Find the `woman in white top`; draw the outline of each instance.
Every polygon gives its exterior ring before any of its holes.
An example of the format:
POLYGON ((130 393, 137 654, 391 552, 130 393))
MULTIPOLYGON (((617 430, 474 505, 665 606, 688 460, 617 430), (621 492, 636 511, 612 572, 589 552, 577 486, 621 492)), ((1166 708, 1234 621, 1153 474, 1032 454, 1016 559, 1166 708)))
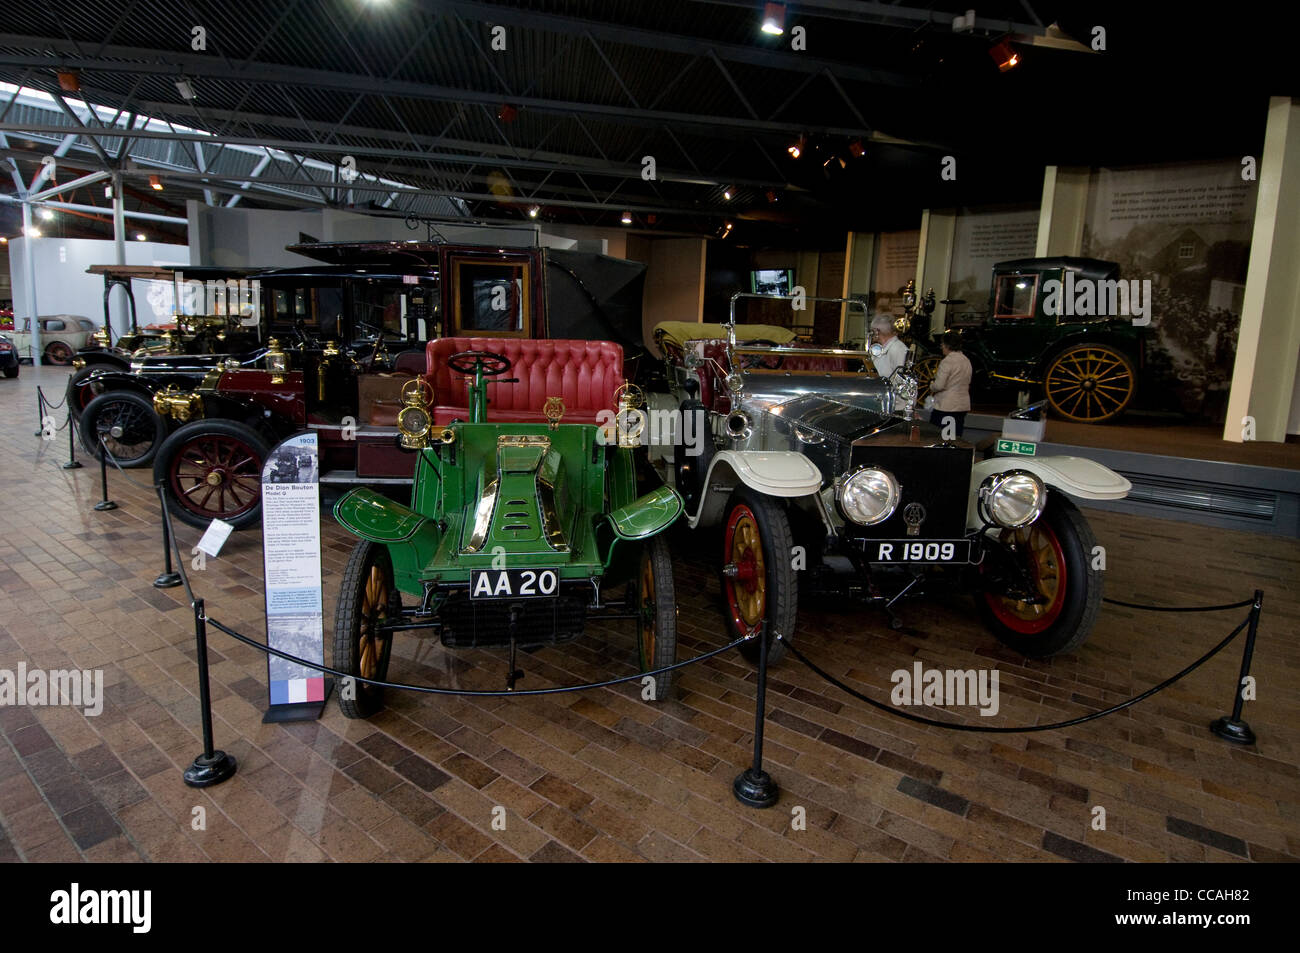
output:
POLYGON ((971 361, 962 353, 960 334, 951 330, 944 333, 941 346, 944 356, 935 374, 930 390, 930 395, 934 401, 930 419, 933 424, 942 427, 946 418, 954 418, 956 436, 960 437, 964 429, 964 420, 971 406, 969 390, 972 377, 971 361))

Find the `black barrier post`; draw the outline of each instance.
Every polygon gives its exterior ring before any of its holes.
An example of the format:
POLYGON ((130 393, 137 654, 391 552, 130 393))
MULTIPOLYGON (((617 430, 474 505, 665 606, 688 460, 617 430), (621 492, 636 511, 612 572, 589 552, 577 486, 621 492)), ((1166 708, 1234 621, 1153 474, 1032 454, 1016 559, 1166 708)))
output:
POLYGON ((73 419, 69 408, 68 413, 66 426, 69 434, 69 461, 62 466, 62 469, 68 470, 73 469, 82 468, 83 464, 76 460, 75 453, 75 444, 73 432, 75 428, 73 419))
POLYGON ((205 787, 219 783, 234 775, 237 766, 234 758, 222 751, 214 750, 210 698, 206 625, 203 599, 194 601, 196 647, 199 677, 199 688, 204 750, 184 772, 183 777, 185 783, 192 787, 205 787))
MULTIPOLYGON (((172 544, 170 520, 164 510, 162 514, 162 539, 164 554, 164 570, 153 582, 154 588, 173 588, 182 584, 182 580, 179 574, 173 569, 172 560, 172 544)), ((161 500, 162 486, 158 484, 157 488, 161 500)))
POLYGON ((102 424, 98 435, 100 444, 100 459, 102 499, 92 508, 97 511, 105 511, 117 508, 117 503, 108 499, 107 474, 107 467, 108 451, 103 438, 107 431, 107 427, 102 424))
POLYGON ((42 391, 38 385, 37 391, 38 407, 38 429, 34 435, 39 437, 44 435, 45 403, 42 391))
POLYGON ((1223 739, 1243 744, 1255 744, 1256 736, 1248 724, 1241 719, 1244 702, 1243 694, 1245 681, 1249 675, 1259 620, 1262 608, 1263 591, 1256 589, 1254 596, 1254 601, 1251 608, 1240 673, 1236 684, 1234 705, 1231 715, 1219 718, 1210 725, 1211 732, 1223 739))
POLYGON ((779 795, 778 786, 769 774, 762 769, 763 735, 764 731, 768 652, 768 636, 765 625, 759 636, 759 662, 755 709, 754 757, 752 766, 737 776, 733 784, 733 793, 741 803, 756 808, 766 808, 775 805, 779 795))

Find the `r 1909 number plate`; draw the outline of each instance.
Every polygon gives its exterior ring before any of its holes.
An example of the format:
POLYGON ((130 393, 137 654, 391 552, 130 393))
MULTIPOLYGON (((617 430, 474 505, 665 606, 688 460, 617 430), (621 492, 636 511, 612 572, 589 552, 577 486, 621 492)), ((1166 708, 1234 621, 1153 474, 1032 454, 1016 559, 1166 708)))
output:
POLYGON ((929 564, 968 563, 970 555, 970 540, 924 540, 907 539, 903 540, 871 540, 863 541, 867 562, 899 564, 929 564))
POLYGON ((513 598, 554 598, 558 592, 558 575, 555 569, 490 569, 488 570, 471 570, 471 599, 513 598))

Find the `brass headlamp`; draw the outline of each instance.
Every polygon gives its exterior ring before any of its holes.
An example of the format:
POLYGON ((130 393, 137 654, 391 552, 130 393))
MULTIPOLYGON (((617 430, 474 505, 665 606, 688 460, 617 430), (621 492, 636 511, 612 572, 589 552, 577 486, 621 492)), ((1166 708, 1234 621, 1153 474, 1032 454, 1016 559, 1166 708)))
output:
POLYGON ((621 447, 639 447, 646 424, 646 418, 642 408, 646 406, 646 398, 644 392, 640 387, 625 380, 615 392, 615 399, 617 403, 617 445, 621 447))
POLYGON ((289 370, 289 356, 281 347, 278 339, 273 337, 268 340, 267 349, 265 356, 267 368, 272 373, 271 384, 283 384, 286 380, 285 376, 289 370))
POLYGON ((428 408, 433 402, 433 389, 425 378, 415 377, 405 383, 400 391, 404 406, 397 413, 397 425, 400 435, 399 440, 402 447, 409 450, 423 449, 431 442, 451 443, 455 438, 455 432, 451 427, 444 428, 436 435, 431 435, 433 420, 428 408))

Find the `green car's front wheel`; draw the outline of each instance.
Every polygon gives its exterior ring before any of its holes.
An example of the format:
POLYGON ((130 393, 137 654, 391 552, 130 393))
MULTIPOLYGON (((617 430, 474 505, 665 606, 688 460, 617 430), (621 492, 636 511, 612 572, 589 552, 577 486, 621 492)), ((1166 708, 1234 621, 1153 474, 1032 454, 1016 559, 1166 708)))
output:
MULTIPOLYGON (((637 629, 641 669, 646 672, 676 663, 677 643, 677 611, 671 558, 666 541, 661 534, 652 538, 642 548, 638 577, 629 589, 636 594, 637 629)), ((661 701, 672 697, 675 672, 666 672, 654 677, 652 700, 661 701)))
MULTIPOLYGON (((395 587, 390 554, 385 545, 363 540, 355 545, 344 572, 335 618, 334 637, 334 668, 360 678, 386 680, 393 634, 380 631, 384 625, 401 621, 401 594, 395 587)), ((339 702, 342 713, 349 718, 366 718, 382 708, 384 689, 357 681, 339 685, 339 702)))

